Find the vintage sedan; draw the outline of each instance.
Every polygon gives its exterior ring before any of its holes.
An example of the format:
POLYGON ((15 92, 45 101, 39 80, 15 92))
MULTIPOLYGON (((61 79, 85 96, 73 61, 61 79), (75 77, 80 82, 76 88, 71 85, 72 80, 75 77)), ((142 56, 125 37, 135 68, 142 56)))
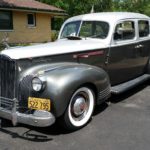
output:
POLYGON ((21 123, 39 127, 45 127, 53 124, 57 118, 63 126, 70 130, 76 130, 86 125, 91 118, 95 105, 99 105, 108 99, 111 94, 118 94, 124 92, 149 79, 150 66, 149 62, 150 44, 150 20, 148 16, 136 13, 116 12, 110 12, 106 13, 94 13, 73 17, 69 19, 63 24, 57 42, 24 47, 7 49, 2 51, 0 57, 0 117, 5 119, 12 120, 13 124, 21 123))

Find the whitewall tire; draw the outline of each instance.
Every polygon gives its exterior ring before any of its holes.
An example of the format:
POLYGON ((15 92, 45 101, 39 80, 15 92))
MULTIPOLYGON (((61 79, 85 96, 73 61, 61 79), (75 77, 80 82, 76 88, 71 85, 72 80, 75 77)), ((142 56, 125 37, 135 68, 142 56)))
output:
POLYGON ((82 87, 78 89, 77 89, 72 96, 68 107, 64 115, 64 123, 65 127, 69 130, 76 130, 86 125, 90 119, 93 113, 94 108, 95 104, 95 97, 94 93, 90 88, 86 87, 82 87))

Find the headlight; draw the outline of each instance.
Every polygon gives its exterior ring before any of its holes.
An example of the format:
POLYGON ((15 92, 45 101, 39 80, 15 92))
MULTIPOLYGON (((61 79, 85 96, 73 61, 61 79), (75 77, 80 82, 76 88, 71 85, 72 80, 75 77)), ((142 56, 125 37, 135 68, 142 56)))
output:
POLYGON ((42 90, 43 84, 41 80, 37 77, 35 77, 34 79, 33 77, 32 83, 32 87, 34 91, 38 92, 42 90))

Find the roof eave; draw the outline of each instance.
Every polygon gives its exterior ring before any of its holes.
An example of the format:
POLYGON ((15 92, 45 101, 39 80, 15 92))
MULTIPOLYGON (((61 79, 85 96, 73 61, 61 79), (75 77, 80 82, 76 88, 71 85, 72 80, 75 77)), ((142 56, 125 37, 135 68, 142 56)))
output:
POLYGON ((34 12, 43 13, 50 14, 56 16, 64 16, 64 17, 69 15, 64 11, 62 10, 63 11, 59 10, 61 11, 57 10, 50 10, 46 9, 48 10, 42 9, 31 8, 21 7, 1 7, 0 5, 0 10, 5 10, 20 11, 24 11, 28 12, 26 11, 34 12))

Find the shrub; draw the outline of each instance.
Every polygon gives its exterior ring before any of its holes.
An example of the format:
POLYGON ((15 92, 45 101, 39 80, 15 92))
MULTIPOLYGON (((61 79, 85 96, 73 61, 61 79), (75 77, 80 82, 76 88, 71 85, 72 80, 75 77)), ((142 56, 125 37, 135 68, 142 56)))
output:
POLYGON ((0 44, 0 51, 4 49, 5 49, 4 45, 0 44))
POLYGON ((55 30, 52 30, 51 35, 51 41, 53 41, 57 40, 59 32, 55 30))

